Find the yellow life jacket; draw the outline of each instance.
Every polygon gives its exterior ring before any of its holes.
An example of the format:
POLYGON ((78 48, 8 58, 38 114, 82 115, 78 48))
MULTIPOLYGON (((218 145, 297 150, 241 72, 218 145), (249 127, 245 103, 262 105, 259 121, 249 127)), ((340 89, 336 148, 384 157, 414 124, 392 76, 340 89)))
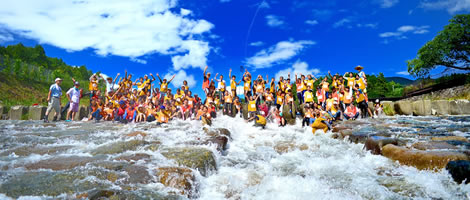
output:
POLYGON ((225 103, 232 103, 232 96, 230 95, 226 95, 225 98, 225 103))
POLYGON ((357 79, 356 82, 359 86, 360 89, 364 91, 365 87, 366 89, 365 83, 363 78, 359 78, 361 79, 357 79))
POLYGON ((277 100, 276 103, 280 105, 284 104, 283 103, 283 99, 282 96, 277 96, 277 100))
POLYGON ((266 101, 273 101, 273 94, 271 93, 267 93, 266 97, 266 101))
POLYGON ((359 103, 363 101, 365 101, 365 97, 363 93, 360 93, 357 97, 356 102, 359 103))
POLYGON ((263 116, 259 115, 257 115, 256 123, 260 124, 264 126, 266 125, 266 120, 263 116))
POLYGON ((248 111, 251 112, 256 112, 257 108, 256 110, 256 101, 249 101, 248 106, 248 111))
POLYGON ((345 79, 347 79, 347 86, 350 87, 354 87, 355 78, 351 77, 345 79))
POLYGON ((226 87, 226 83, 223 81, 221 81, 220 84, 220 89, 218 89, 222 92, 225 92, 226 87))
POLYGON ((262 93, 264 90, 264 85, 259 83, 256 85, 256 92, 258 93, 262 93))
POLYGON ((244 86, 244 90, 247 91, 251 91, 251 86, 250 88, 251 84, 251 81, 245 81, 244 86))
POLYGON ((334 99, 327 99, 326 102, 326 107, 329 108, 333 107, 334 99))
POLYGON ((306 91, 304 94, 304 98, 305 102, 309 103, 313 102, 313 93, 310 91, 306 91))
POLYGON ((231 81, 231 90, 236 90, 236 81, 232 80, 231 81))
POLYGON ((345 104, 349 104, 352 102, 353 96, 352 98, 351 92, 344 91, 343 101, 345 104))
POLYGON ((166 93, 168 88, 168 83, 162 83, 164 82, 161 83, 160 92, 166 93))
POLYGON ((310 86, 312 90, 314 86, 314 79, 310 79, 308 80, 307 81, 307 86, 310 86))
POLYGON ((96 81, 90 80, 89 85, 89 90, 92 91, 97 91, 98 89, 98 82, 99 81, 95 80, 96 81))
POLYGON ((274 81, 270 83, 270 93, 274 93, 275 91, 275 85, 274 81))

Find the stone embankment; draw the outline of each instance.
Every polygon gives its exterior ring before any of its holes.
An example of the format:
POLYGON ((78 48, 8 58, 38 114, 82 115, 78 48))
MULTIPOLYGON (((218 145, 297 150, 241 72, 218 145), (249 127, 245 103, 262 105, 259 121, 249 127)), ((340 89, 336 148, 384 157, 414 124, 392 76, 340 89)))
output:
MULTIPOLYGON (((415 101, 403 100, 395 102, 387 101, 382 102, 384 109, 385 114, 390 116, 398 114, 399 115, 427 116, 436 115, 470 115, 470 100, 417 100, 415 101)), ((370 101, 369 107, 373 108, 373 104, 370 101)))

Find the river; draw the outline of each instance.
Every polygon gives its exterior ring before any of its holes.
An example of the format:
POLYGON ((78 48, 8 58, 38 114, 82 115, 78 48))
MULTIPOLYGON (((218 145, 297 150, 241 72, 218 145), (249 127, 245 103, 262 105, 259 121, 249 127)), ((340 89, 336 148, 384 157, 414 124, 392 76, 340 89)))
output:
MULTIPOLYGON (((266 129, 256 128, 239 118, 231 118, 223 116, 214 120, 212 129, 219 128, 227 128, 231 134, 225 151, 218 150, 216 145, 203 143, 208 137, 199 122, 177 120, 160 127, 153 124, 130 124, 126 125, 106 122, 63 122, 47 124, 37 121, 0 121, 0 199, 67 199, 106 196, 108 192, 126 199, 182 199, 186 198, 203 199, 377 199, 466 199, 470 197, 470 185, 456 184, 446 170, 418 170, 413 167, 405 166, 379 155, 374 155, 363 149, 363 144, 352 143, 345 139, 332 139, 333 133, 312 134, 310 127, 290 126, 281 128, 269 123, 266 129), (181 166, 163 152, 175 147, 200 148, 212 153, 215 160, 215 168, 202 173, 191 168, 194 178, 191 184, 191 192, 186 192, 160 184, 157 168, 181 166), (142 132, 129 135, 136 131, 142 132)), ((356 122, 346 122, 355 127, 354 132, 366 134, 379 133, 399 137, 408 144, 424 140, 433 135, 454 135, 470 137, 470 116, 450 117, 420 117, 396 116, 380 119, 360 120, 356 122)))

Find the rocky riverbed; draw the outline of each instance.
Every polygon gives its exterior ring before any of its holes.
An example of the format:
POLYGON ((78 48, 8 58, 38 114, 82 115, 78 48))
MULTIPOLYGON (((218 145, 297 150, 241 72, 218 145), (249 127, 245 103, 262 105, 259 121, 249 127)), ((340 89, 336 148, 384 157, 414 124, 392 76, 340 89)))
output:
POLYGON ((151 124, 133 124, 127 125, 111 123, 77 122, 67 123, 63 122, 47 124, 37 121, 0 121, 0 198, 77 199, 98 199, 102 198, 117 199, 310 199, 465 199, 470 196, 470 185, 459 184, 445 168, 451 160, 468 160, 470 129, 470 116, 442 117, 419 117, 399 116, 384 118, 343 122, 337 125, 333 132, 312 134, 310 127, 289 126, 280 128, 270 123, 266 129, 255 128, 239 118, 223 117, 214 119, 213 127, 202 127, 199 122, 177 120, 162 126, 151 124))

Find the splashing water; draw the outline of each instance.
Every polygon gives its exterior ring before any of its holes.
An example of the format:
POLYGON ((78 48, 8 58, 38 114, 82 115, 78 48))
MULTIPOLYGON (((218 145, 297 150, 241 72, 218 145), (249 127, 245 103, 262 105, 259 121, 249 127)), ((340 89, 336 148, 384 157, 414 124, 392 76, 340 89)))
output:
MULTIPOLYGON (((222 116, 214 120, 212 128, 227 128, 232 134, 226 151, 219 153, 215 145, 206 145, 201 143, 208 137, 199 122, 177 120, 161 127, 150 124, 132 124, 92 123, 86 122, 46 124, 30 121, 0 121, 0 199, 11 198, 37 199, 58 198, 73 198, 80 194, 95 189, 101 189, 125 191, 143 199, 164 197, 179 193, 176 189, 163 186, 155 174, 155 169, 164 166, 180 166, 175 162, 162 155, 162 150, 166 147, 184 147, 195 146, 204 148, 214 153, 218 171, 212 171, 205 176, 195 170, 197 194, 189 197, 200 199, 467 199, 470 193, 470 186, 455 183, 446 170, 434 171, 423 170, 401 165, 386 158, 363 150, 363 145, 351 143, 347 140, 332 139, 332 133, 312 135, 310 127, 289 126, 281 128, 269 123, 266 129, 256 128, 240 119, 222 116), (66 166, 55 166, 59 169, 39 169, 35 166, 42 161, 69 157, 82 162, 78 164, 71 162, 66 166), (44 184, 40 178, 53 182, 71 184, 42 191, 33 190, 46 188, 36 184, 44 184), (145 158, 126 162, 119 158, 145 153, 145 158), (145 141, 134 146, 128 145, 120 149, 111 148, 123 143, 128 144, 132 141, 145 141), (132 131, 143 131, 147 135, 125 136, 132 131), (139 166, 137 175, 128 170, 129 166, 139 166), (27 191, 13 186, 29 183, 27 191), (160 145, 157 150, 149 148, 156 144, 160 145), (133 182, 131 176, 137 176, 133 182), (111 167, 102 163, 108 163, 111 167)), ((378 130, 393 132, 412 141, 422 140, 422 134, 442 134, 451 132, 468 138, 470 131, 470 117, 406 117, 402 116, 371 121, 374 125, 357 123, 357 131, 371 133, 378 130)), ((177 199, 188 197, 176 195, 177 199)))

